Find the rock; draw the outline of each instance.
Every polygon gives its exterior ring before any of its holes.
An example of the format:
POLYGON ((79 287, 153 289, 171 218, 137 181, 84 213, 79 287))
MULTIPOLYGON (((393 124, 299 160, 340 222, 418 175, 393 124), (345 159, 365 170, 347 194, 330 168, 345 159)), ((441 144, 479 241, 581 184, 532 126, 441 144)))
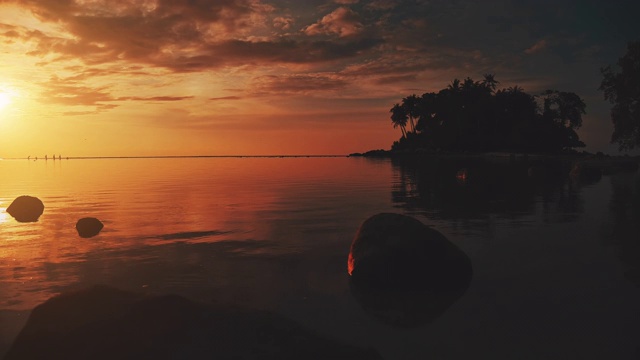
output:
POLYGON ((76 229, 78 232, 79 236, 85 238, 89 238, 97 235, 101 231, 103 227, 103 223, 99 220, 95 218, 91 217, 86 217, 88 218, 83 218, 79 220, 76 224, 76 229))
POLYGON ((384 213, 370 217, 360 227, 351 246, 348 261, 348 271, 351 276, 350 287, 355 298, 367 312, 376 318, 394 326, 411 327, 430 322, 439 316, 465 292, 470 283, 472 275, 471 262, 467 255, 444 237, 441 233, 426 226, 414 218, 398 214, 384 213))
POLYGON ((33 222, 37 221, 42 214, 44 210, 44 205, 42 201, 36 197, 24 195, 16 198, 9 206, 6 211, 19 222, 33 222))
POLYGON ((290 320, 271 312, 245 309, 220 305, 198 303, 177 295, 168 295, 148 297, 105 286, 95 286, 88 289, 63 294, 50 299, 35 308, 24 327, 5 356, 5 360, 28 359, 265 359, 382 359, 374 350, 359 348, 322 337, 290 320))

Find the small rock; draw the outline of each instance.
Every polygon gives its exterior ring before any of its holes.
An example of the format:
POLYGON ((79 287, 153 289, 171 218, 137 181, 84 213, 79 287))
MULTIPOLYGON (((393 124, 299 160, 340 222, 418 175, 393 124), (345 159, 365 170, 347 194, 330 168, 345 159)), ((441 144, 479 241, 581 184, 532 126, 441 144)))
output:
POLYGON ((44 205, 42 201, 36 197, 24 195, 16 198, 9 206, 6 211, 19 222, 36 222, 44 210, 44 205))
POLYGON ((95 218, 91 217, 86 217, 88 218, 83 218, 79 220, 76 224, 76 228, 80 237, 87 238, 93 237, 97 235, 101 231, 103 227, 103 223, 99 220, 95 218))

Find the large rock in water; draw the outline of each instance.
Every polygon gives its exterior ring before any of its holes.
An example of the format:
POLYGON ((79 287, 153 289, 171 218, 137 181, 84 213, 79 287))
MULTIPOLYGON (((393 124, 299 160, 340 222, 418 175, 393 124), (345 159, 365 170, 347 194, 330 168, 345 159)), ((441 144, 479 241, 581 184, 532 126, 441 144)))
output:
POLYGON ((6 210, 10 215, 20 222, 33 222, 37 221, 42 214, 44 210, 44 205, 42 201, 36 197, 24 195, 16 198, 9 206, 6 210))
POLYGON ((103 223, 99 220, 95 218, 91 217, 86 217, 88 218, 83 218, 77 221, 76 225, 76 229, 80 237, 89 238, 97 235, 101 231, 103 227, 103 223))
POLYGON ((5 360, 26 359, 32 360, 43 359, 239 359, 382 359, 375 351, 359 348, 322 337, 292 321, 270 312, 244 309, 219 305, 198 303, 176 295, 148 297, 104 286, 96 286, 88 289, 63 294, 50 299, 33 310, 26 324, 5 356, 5 360))
POLYGON ((366 311, 383 322, 396 326, 411 327, 430 322, 439 316, 465 292, 469 285, 472 277, 472 269, 471 262, 467 255, 437 231, 428 227, 414 218, 399 214, 383 213, 368 218, 359 228, 351 247, 348 259, 348 271, 351 276, 350 285, 353 295, 366 311))

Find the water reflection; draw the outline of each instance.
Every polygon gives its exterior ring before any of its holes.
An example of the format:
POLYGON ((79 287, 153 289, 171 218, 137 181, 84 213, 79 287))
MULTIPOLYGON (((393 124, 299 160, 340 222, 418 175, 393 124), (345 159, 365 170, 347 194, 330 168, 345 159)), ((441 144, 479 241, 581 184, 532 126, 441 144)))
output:
POLYGON ((609 206, 612 217, 612 221, 610 227, 606 233, 606 237, 618 248, 618 255, 626 267, 625 277, 640 288, 640 242, 638 234, 640 234, 640 175, 631 173, 620 173, 610 177, 612 189, 612 193, 609 206))
POLYGON ((583 184, 569 181, 570 163, 561 159, 522 159, 466 157, 454 158, 426 158, 421 159, 394 159, 392 163, 397 175, 392 194, 392 199, 396 206, 409 212, 423 214, 430 218, 452 220, 486 219, 493 215, 512 219, 536 213, 539 204, 546 222, 566 222, 575 220, 584 209, 578 190, 583 184), (562 214, 559 218, 553 215, 562 214))

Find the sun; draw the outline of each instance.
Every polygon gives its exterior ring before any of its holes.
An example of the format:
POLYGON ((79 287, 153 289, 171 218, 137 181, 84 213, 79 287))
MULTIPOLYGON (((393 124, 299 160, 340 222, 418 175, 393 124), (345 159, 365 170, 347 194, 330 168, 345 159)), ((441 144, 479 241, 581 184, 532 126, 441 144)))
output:
POLYGON ((11 95, 7 92, 1 91, 0 89, 0 110, 1 110, 6 107, 11 103, 11 95))
POLYGON ((1 111, 9 106, 20 98, 20 94, 17 89, 7 84, 0 83, 0 111, 1 111))

